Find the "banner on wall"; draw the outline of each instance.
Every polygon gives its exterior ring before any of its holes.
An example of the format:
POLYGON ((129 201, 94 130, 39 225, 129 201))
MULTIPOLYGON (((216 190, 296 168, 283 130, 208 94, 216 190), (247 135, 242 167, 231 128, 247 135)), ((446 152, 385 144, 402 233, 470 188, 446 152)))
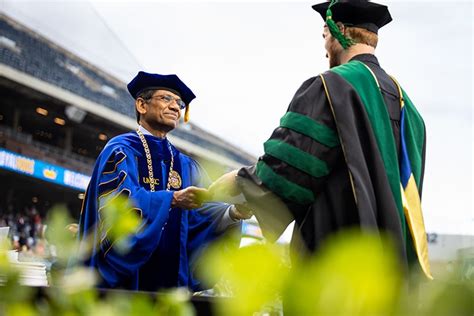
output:
POLYGON ((17 154, 2 148, 0 151, 0 168, 31 176, 43 180, 83 191, 85 191, 90 180, 89 176, 52 164, 47 163, 43 161, 34 159, 17 154))

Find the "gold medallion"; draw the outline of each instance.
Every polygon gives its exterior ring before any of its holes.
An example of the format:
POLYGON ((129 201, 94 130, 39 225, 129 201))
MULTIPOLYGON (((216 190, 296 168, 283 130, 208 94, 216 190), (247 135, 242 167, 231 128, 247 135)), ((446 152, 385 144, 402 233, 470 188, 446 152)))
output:
POLYGON ((179 189, 181 187, 182 183, 182 181, 180 176, 177 171, 171 170, 169 176, 169 182, 171 187, 175 189, 179 189))

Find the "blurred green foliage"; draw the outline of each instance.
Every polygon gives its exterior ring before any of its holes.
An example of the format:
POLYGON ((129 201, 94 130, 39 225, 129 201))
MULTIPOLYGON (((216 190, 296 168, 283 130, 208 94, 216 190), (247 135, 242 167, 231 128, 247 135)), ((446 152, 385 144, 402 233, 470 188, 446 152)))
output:
POLYGON ((225 241, 224 241, 213 246, 207 254, 205 258, 205 264, 200 265, 202 269, 201 274, 204 279, 208 280, 209 285, 215 284, 219 275, 230 286, 232 295, 228 300, 223 300, 224 304, 218 305, 218 313, 222 315, 234 314, 239 315, 247 315, 263 309, 267 305, 271 306, 277 303, 289 273, 289 266, 285 265, 283 253, 284 249, 274 244, 257 244, 242 248, 237 251, 231 252, 224 251, 225 247, 225 241))
POLYGON ((320 251, 318 257, 302 262, 295 267, 284 292, 285 309, 292 315, 388 315, 394 308, 401 289, 401 276, 399 267, 390 242, 386 240, 380 240, 379 236, 349 231, 335 236, 320 251))
POLYGON ((227 172, 229 172, 228 168, 223 166, 223 165, 218 164, 214 161, 203 159, 198 159, 198 161, 201 166, 207 173, 211 181, 214 181, 227 172))
MULTIPOLYGON (((70 231, 72 220, 69 216, 66 208, 60 205, 53 208, 48 214, 46 236, 49 246, 55 249, 53 258, 47 258, 53 261, 50 277, 50 287, 43 289, 40 294, 36 288, 19 285, 20 271, 14 268, 7 258, 7 252, 12 246, 8 244, 0 244, 0 315, 96 315, 106 316, 137 315, 170 315, 189 316, 194 315, 194 311, 189 301, 190 296, 187 290, 179 289, 167 292, 156 297, 140 294, 133 295, 123 292, 111 292, 107 295, 101 295, 95 287, 97 280, 96 272, 77 264, 88 254, 78 253, 79 249, 83 251, 90 251, 94 245, 92 236, 86 237, 86 247, 79 248, 76 240, 76 233, 70 231)), ((141 218, 126 198, 118 197, 109 202, 102 212, 102 230, 107 231, 107 236, 113 243, 118 251, 126 252, 128 238, 140 228, 141 218)))
POLYGON ((57 264, 61 266, 65 266, 70 258, 76 255, 76 237, 69 231, 65 228, 73 221, 67 209, 64 205, 56 205, 48 213, 48 218, 46 224, 46 238, 49 244, 55 248, 55 259, 57 260, 57 264))
POLYGON ((291 270, 286 264, 287 260, 285 246, 270 244, 258 245, 242 248, 229 255, 223 256, 223 243, 214 245, 206 254, 201 275, 211 283, 215 281, 215 273, 221 274, 226 281, 226 286, 233 295, 229 300, 220 300, 216 310, 218 315, 264 315, 282 312, 278 308, 279 298, 283 303, 285 315, 474 315, 473 302, 474 294, 472 282, 464 282, 455 278, 456 272, 439 280, 429 281, 417 275, 407 278, 403 275, 390 239, 382 236, 354 231, 346 231, 333 236, 315 256, 297 261, 293 260, 291 270), (413 281, 408 286, 408 280, 413 281))
POLYGON ((103 224, 102 231, 106 232, 108 238, 114 245, 115 250, 121 253, 125 253, 128 252, 128 243, 130 236, 136 233, 141 223, 141 214, 139 215, 140 210, 134 208, 128 199, 120 195, 109 200, 101 213, 103 220, 103 224))
MULTIPOLYGON (((286 315, 474 315, 473 305, 474 289, 472 281, 460 278, 461 273, 455 269, 450 275, 436 277, 435 281, 427 281, 414 275, 410 290, 398 264, 390 239, 353 231, 349 231, 333 236, 315 256, 290 263, 288 245, 261 243, 230 251, 229 243, 235 243, 234 238, 221 240, 208 248, 199 265, 201 278, 217 292, 215 315, 281 315, 283 304, 286 315)), ((34 288, 19 285, 20 272, 10 265, 5 250, 12 248, 9 244, 0 244, 0 315, 99 315, 103 316, 140 315, 194 315, 195 311, 190 303, 190 293, 182 288, 163 293, 155 297, 141 293, 133 294, 117 291, 110 291, 105 295, 99 293, 95 287, 97 276, 94 271, 77 265, 66 270, 68 259, 74 255, 83 259, 84 253, 79 255, 75 236, 67 228, 71 221, 64 207, 55 207, 49 214, 47 237, 49 245, 56 247, 57 254, 50 279, 50 286, 39 296, 34 288)), ((108 231, 107 236, 125 251, 128 238, 140 229, 141 219, 127 200, 113 199, 102 212, 104 229, 108 231)), ((91 243, 86 249, 93 248, 91 243)))
POLYGON ((32 288, 24 288, 19 285, 20 276, 20 272, 13 267, 9 262, 7 252, 11 247, 10 243, 5 240, 0 242, 0 315, 32 315, 33 309, 29 304, 25 304, 24 302, 30 302, 34 292, 32 288))

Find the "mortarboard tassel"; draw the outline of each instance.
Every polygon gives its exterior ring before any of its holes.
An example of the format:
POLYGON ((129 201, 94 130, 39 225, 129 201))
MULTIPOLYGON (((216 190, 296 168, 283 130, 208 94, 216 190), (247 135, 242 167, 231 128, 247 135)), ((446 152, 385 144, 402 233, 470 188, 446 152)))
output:
POLYGON ((189 103, 186 107, 184 117, 184 121, 186 124, 189 120, 189 103))
POLYGON ((343 48, 346 49, 354 44, 354 42, 352 39, 348 38, 343 34, 342 33, 336 23, 332 18, 332 14, 331 7, 339 1, 337 0, 332 0, 327 10, 326 15, 326 23, 329 29, 332 36, 336 38, 343 48))

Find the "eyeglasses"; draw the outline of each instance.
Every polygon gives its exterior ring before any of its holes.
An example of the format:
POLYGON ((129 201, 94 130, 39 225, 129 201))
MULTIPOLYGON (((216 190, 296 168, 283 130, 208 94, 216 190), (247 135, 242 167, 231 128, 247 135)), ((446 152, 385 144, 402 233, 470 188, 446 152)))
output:
POLYGON ((186 106, 186 104, 181 99, 172 97, 173 96, 167 95, 161 95, 157 96, 154 96, 148 99, 152 99, 156 98, 163 102, 166 105, 170 105, 174 100, 178 106, 179 106, 181 110, 185 108, 186 106))

